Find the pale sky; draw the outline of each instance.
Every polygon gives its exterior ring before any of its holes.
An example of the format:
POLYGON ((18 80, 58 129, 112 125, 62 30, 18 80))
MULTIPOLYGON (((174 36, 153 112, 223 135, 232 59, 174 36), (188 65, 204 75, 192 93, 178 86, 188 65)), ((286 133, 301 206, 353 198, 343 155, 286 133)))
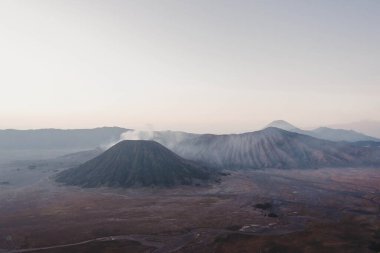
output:
POLYGON ((354 0, 296 1, 290 0, 234 1, 181 0, 174 1, 158 0, 147 1, 81 0, 0 0, 0 128, 84 128, 115 125, 130 128, 141 128, 151 124, 155 130, 169 129, 196 132, 229 133, 255 130, 276 119, 284 119, 300 127, 334 124, 362 120, 380 120, 380 1, 354 0))

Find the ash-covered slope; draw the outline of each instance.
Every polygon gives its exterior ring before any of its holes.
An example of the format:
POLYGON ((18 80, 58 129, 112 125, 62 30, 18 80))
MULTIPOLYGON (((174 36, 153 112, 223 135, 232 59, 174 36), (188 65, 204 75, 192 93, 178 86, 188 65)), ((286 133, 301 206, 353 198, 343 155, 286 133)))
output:
MULTIPOLYGON (((197 161, 209 166, 228 169, 269 168, 304 168, 366 166, 380 166, 380 149, 378 148, 360 146, 344 142, 335 142, 319 139, 304 135, 286 131, 281 129, 271 127, 260 131, 241 134, 223 135, 213 135, 209 134, 201 135, 195 135, 190 138, 186 138, 171 145, 169 148, 181 156, 192 160, 197 161)), ((159 137, 163 140, 163 135, 159 137)))
POLYGON ((109 149, 102 154, 76 168, 72 168, 64 171, 58 174, 56 180, 63 183, 73 185, 79 185, 85 187, 107 186, 116 187, 147 186, 173 186, 179 184, 187 185, 209 180, 212 176, 211 172, 207 169, 191 161, 183 159, 157 142, 152 141, 132 140, 128 140, 120 142, 109 149))

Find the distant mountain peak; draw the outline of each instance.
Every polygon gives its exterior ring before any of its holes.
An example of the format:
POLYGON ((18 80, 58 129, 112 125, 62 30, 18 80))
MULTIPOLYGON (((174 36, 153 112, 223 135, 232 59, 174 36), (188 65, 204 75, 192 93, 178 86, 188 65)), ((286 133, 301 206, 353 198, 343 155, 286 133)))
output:
POLYGON ((271 127, 279 128, 287 131, 291 130, 298 129, 298 128, 288 122, 284 120, 276 120, 272 122, 266 126, 266 128, 271 127))
POLYGON ((379 139, 369 136, 363 134, 352 130, 338 129, 331 128, 327 127, 320 127, 313 130, 303 130, 283 120, 275 120, 266 127, 273 127, 288 131, 289 132, 294 132, 300 134, 306 135, 321 139, 333 141, 346 141, 350 142, 363 141, 379 141, 379 139))
POLYGON ((351 142, 362 141, 379 141, 379 139, 361 133, 353 130, 337 129, 326 127, 320 127, 318 128, 313 130, 310 135, 315 137, 318 138, 331 140, 336 141, 347 141, 351 142))

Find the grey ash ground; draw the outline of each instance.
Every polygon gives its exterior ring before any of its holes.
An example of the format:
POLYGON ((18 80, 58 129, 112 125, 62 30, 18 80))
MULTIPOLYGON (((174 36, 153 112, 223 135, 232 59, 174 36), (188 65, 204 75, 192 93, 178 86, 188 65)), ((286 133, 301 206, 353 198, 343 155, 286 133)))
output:
POLYGON ((239 135, 183 135, 173 147, 167 143, 167 132, 157 138, 163 145, 153 141, 122 141, 106 151, 92 150, 48 160, 14 162, 3 166, 0 171, 0 252, 48 252, 52 253, 65 252, 188 252, 269 252, 314 253, 318 252, 357 253, 377 252, 380 244, 380 176, 378 167, 368 168, 378 164, 380 149, 376 146, 366 147, 360 144, 337 143, 272 128, 239 135), (162 145, 168 146, 188 159, 186 160, 162 145), (211 169, 203 166, 208 158, 211 169), (326 165, 325 169, 309 169, 326 165), (262 169, 274 166, 282 169, 262 169), (188 158, 194 158, 199 162, 192 162, 188 158), (359 168, 348 168, 350 164, 359 168))
MULTIPOLYGON (((196 252, 339 252, 376 252, 380 239, 380 219, 379 215, 380 197, 380 176, 377 169, 320 169, 318 170, 287 170, 247 171, 233 172, 222 177, 221 183, 207 186, 176 186, 170 189, 153 187, 123 189, 119 188, 82 188, 74 186, 62 186, 52 181, 55 171, 46 172, 43 179, 25 186, 1 185, 0 200, 0 249, 6 252, 196 252)), ((38 173, 38 168, 32 172, 38 173)))

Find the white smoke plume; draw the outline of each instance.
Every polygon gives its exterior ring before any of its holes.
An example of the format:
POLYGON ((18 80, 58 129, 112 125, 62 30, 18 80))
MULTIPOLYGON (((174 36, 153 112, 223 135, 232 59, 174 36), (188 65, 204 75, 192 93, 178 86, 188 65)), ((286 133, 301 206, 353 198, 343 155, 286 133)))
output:
POLYGON ((102 146, 104 150, 108 149, 119 142, 125 140, 152 140, 157 142, 161 144, 179 155, 184 154, 192 154, 197 153, 197 148, 193 145, 182 145, 186 143, 186 142, 199 136, 198 134, 194 134, 182 132, 172 131, 154 131, 152 126, 150 125, 144 129, 134 130, 129 130, 121 134, 120 138, 116 141, 114 141, 102 146))
POLYGON ((137 130, 132 130, 122 133, 119 141, 126 140, 152 140, 154 136, 154 132, 153 131, 137 130))
POLYGON ((100 147, 105 150, 120 142, 120 141, 127 140, 153 140, 154 134, 153 126, 151 125, 145 125, 147 126, 143 129, 128 130, 120 135, 119 139, 115 141, 114 141, 101 146, 103 147, 100 147))

